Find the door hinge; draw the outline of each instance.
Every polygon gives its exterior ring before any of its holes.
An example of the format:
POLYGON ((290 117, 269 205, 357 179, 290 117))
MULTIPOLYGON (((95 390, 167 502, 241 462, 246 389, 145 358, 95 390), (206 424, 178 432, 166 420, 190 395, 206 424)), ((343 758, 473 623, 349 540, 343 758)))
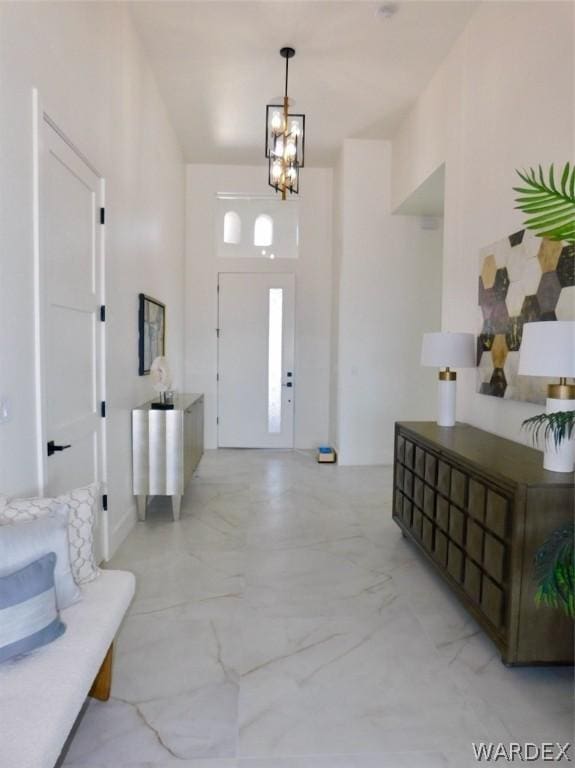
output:
POLYGON ((108 498, 107 494, 103 494, 102 499, 102 507, 104 511, 107 511, 108 509, 108 498))
POLYGON ((217 373, 216 376, 216 381, 220 382, 219 381, 220 377, 219 378, 219 373, 217 373))
POLYGON ((101 401, 101 416, 102 418, 106 418, 106 401, 101 401))
POLYGON ((219 417, 216 417, 216 424, 219 425, 219 417))
POLYGON ((106 208, 102 207, 100 209, 100 224, 103 225, 105 224, 105 209, 106 208))
POLYGON ((218 328, 216 328, 216 332, 217 338, 220 338, 220 329, 218 328))
POLYGON ((105 305, 101 305, 100 308, 100 320, 101 322, 105 322, 106 320, 106 307, 105 305))

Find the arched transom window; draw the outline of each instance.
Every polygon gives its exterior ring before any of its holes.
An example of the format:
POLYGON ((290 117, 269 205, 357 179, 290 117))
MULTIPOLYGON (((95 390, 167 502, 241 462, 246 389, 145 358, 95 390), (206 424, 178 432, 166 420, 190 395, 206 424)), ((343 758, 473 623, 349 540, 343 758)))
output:
POLYGON ((242 228, 241 219, 238 213, 232 210, 225 213, 223 225, 223 239, 225 244, 239 244, 241 240, 241 230, 242 228))
POLYGON ((254 230, 254 245, 258 247, 267 247, 273 244, 273 218, 267 214, 261 214, 255 219, 254 230))

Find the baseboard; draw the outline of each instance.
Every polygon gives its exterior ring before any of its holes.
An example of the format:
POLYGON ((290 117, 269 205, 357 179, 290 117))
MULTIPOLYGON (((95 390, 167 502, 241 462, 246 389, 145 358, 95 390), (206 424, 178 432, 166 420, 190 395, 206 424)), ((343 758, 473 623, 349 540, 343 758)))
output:
POLYGON ((137 516, 136 505, 132 504, 124 513, 113 528, 111 532, 109 544, 109 558, 113 557, 113 556, 121 544, 129 534, 136 522, 137 516))

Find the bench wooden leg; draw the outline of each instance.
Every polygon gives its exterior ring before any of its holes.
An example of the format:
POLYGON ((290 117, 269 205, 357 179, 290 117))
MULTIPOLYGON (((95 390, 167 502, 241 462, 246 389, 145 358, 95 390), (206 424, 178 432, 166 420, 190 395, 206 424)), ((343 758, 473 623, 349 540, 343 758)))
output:
POLYGON ((89 692, 89 696, 101 701, 106 701, 110 698, 112 678, 113 644, 112 643, 89 692))

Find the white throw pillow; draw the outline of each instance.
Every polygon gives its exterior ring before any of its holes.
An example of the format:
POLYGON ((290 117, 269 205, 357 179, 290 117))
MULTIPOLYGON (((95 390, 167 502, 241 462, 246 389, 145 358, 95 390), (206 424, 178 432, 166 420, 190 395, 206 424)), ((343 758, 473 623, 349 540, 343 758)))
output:
POLYGON ((9 500, 3 508, 0 505, 0 526, 17 524, 23 522, 40 519, 52 514, 60 505, 65 505, 69 508, 68 523, 68 531, 70 562, 74 578, 77 584, 83 584, 94 580, 100 573, 94 558, 94 532, 99 506, 99 487, 96 482, 85 487, 73 490, 56 498, 26 498, 9 500))
POLYGON ((69 520, 70 557, 72 569, 75 579, 78 584, 88 583, 98 577, 100 571, 95 560, 95 548, 94 535, 98 516, 100 501, 100 484, 94 483, 85 487, 76 489, 58 497, 57 501, 68 506, 70 511, 69 520))
POLYGON ((58 610, 66 608, 80 599, 81 592, 72 575, 69 556, 68 525, 68 508, 60 504, 53 513, 40 519, 16 525, 0 526, 0 575, 5 576, 23 568, 47 554, 54 553, 57 557, 54 572, 54 578, 58 610))

